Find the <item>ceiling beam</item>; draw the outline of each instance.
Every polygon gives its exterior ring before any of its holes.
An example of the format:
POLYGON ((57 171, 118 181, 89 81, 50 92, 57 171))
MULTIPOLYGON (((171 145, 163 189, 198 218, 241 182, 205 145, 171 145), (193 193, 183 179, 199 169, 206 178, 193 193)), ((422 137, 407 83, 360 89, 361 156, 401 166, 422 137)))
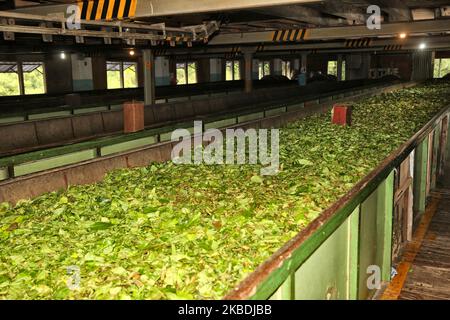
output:
MULTIPOLYGON (((209 0, 194 1, 178 0, 137 0, 135 18, 146 18, 178 15, 225 11, 240 10, 267 7, 285 5, 299 4, 320 2, 322 0, 229 0, 225 1, 209 0)), ((17 11, 27 13, 40 14, 57 13, 66 12, 66 9, 69 4, 62 4, 60 5, 52 5, 29 8, 17 9, 17 11)))
POLYGON ((302 6, 284 6, 280 7, 272 7, 268 9, 254 9, 251 11, 270 16, 274 16, 287 19, 296 21, 302 23, 309 24, 315 26, 331 26, 338 25, 344 22, 343 19, 324 17, 320 11, 320 10, 302 6))
MULTIPOLYGON (((361 38, 368 37, 368 38, 384 36, 395 36, 401 33, 414 34, 435 33, 450 32, 450 19, 443 19, 441 20, 408 22, 400 23, 390 23, 382 24, 381 29, 370 30, 365 25, 355 26, 332 27, 322 28, 315 28, 307 29, 302 40, 327 40, 340 39, 361 38)), ((276 42, 276 31, 265 31, 263 32, 258 32, 234 34, 219 34, 209 41, 209 45, 227 45, 251 43, 267 43, 276 42)))

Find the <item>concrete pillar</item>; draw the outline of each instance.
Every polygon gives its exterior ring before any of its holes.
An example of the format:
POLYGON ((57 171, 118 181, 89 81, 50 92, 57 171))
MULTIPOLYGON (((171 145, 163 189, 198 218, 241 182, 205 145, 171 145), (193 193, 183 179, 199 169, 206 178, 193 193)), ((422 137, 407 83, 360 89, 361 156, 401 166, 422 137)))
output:
POLYGON ((74 91, 88 91, 94 89, 93 72, 92 63, 92 58, 77 54, 71 54, 73 84, 74 91))
POLYGON ((282 75, 282 60, 277 58, 273 60, 273 74, 276 75, 282 75))
POLYGON ((252 92, 253 88, 252 72, 253 66, 253 52, 245 52, 244 54, 245 74, 245 92, 249 93, 252 92))
POLYGON ((434 60, 435 54, 431 51, 417 51, 412 53, 412 71, 411 80, 416 81, 421 81, 431 79, 433 78, 434 68, 434 60))
POLYGON ((301 62, 300 71, 304 71, 307 75, 308 70, 307 65, 307 58, 308 54, 307 52, 303 52, 301 55, 301 62))
POLYGON ((342 81, 343 69, 343 58, 342 54, 339 54, 337 58, 337 79, 338 81, 342 81))
POLYGON ((217 58, 211 58, 210 61, 210 81, 213 82, 218 81, 222 81, 222 60, 217 58))
POLYGON ((153 51, 149 49, 143 49, 144 75, 144 101, 145 105, 151 105, 155 103, 155 61, 153 51))

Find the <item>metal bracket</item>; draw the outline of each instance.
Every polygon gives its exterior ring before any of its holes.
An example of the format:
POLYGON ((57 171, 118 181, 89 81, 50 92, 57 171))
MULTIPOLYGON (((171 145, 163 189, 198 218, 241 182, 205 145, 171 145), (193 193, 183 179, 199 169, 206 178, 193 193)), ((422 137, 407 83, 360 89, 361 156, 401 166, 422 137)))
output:
MULTIPOLYGON (((4 36, 4 40, 6 40, 10 41, 15 40, 15 36, 14 32, 13 32, 5 31, 7 32, 3 32, 4 36)), ((15 25, 15 20, 11 18, 4 18, 2 19, 1 20, 2 24, 7 25, 15 25)))

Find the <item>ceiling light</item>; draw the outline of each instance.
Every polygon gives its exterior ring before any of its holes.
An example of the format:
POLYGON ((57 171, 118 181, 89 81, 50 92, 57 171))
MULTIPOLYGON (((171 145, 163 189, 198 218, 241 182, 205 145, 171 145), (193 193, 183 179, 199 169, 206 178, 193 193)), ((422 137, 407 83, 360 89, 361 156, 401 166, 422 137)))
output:
POLYGON ((407 34, 405 33, 400 33, 399 36, 400 39, 405 39, 407 36, 407 34))
POLYGON ((61 52, 60 57, 61 59, 65 60, 66 59, 66 55, 65 52, 61 52))
POLYGON ((135 51, 134 50, 130 50, 129 52, 130 56, 134 56, 135 55, 135 51))
POLYGON ((419 46, 419 49, 423 50, 427 48, 425 47, 427 47, 425 43, 421 43, 419 46))

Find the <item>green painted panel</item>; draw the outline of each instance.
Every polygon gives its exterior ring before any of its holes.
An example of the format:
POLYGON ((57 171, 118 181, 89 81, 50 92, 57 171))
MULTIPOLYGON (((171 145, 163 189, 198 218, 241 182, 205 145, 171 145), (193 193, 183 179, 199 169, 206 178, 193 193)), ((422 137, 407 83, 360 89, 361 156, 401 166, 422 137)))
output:
POLYGON ((305 261, 295 273, 295 294, 294 298, 297 300, 338 300, 350 299, 355 293, 355 286, 357 282, 357 261, 358 253, 357 249, 358 235, 359 208, 357 208, 337 230, 305 261))
MULTIPOLYGON (((173 131, 169 131, 171 132, 168 132, 160 134, 160 141, 163 142, 169 141, 171 140, 171 136, 173 131)), ((192 128, 182 128, 188 130, 192 135, 194 131, 194 127, 190 127, 192 128)), ((174 129, 175 131, 175 128, 174 129)))
POLYGON ((209 98, 209 94, 203 94, 201 95, 195 95, 191 97, 191 100, 201 100, 209 98))
POLYGON ((286 112, 287 107, 279 107, 281 108, 277 108, 268 110, 265 111, 265 116, 268 117, 278 115, 282 113, 286 112))
POLYGON ((259 113, 254 113, 241 116, 238 117, 238 123, 246 122, 250 121, 264 118, 264 112, 257 112, 259 113))
POLYGON ((359 259, 359 233, 360 213, 361 209, 359 205, 354 211, 350 217, 350 222, 349 246, 348 281, 348 300, 358 300, 358 281, 359 273, 358 275, 359 259))
POLYGON ((364 300, 370 297, 373 292, 368 289, 367 284, 368 277, 367 270, 369 266, 374 265, 380 266, 377 260, 377 236, 378 232, 377 227, 377 204, 378 200, 377 193, 378 193, 376 189, 363 203, 361 206, 360 225, 359 257, 359 272, 358 295, 358 299, 364 300))
POLYGON ((221 120, 208 123, 205 124, 205 130, 211 129, 214 128, 222 128, 236 124, 236 118, 231 118, 229 119, 221 120))
POLYGON ((420 143, 416 149, 415 153, 414 176, 413 193, 414 197, 413 210, 415 214, 422 214, 425 212, 426 204, 426 188, 427 172, 428 150, 428 136, 420 143))
POLYGON ((109 155, 112 154, 122 152, 141 147, 148 145, 155 144, 157 141, 156 135, 134 140, 107 146, 101 148, 101 156, 109 155))
POLYGON ((67 111, 61 111, 45 113, 37 114, 33 114, 28 116, 28 119, 31 120, 37 120, 50 118, 55 117, 65 116, 69 116, 71 115, 71 111, 69 110, 65 110, 67 111))
POLYGON ((169 103, 172 102, 179 102, 188 101, 189 99, 189 97, 176 97, 174 98, 169 98, 167 99, 169 103))
POLYGON ((15 116, 17 117, 12 117, 0 118, 0 124, 5 124, 9 123, 25 121, 25 117, 23 116, 15 116))
POLYGON ((114 105, 110 105, 110 110, 114 111, 121 110, 123 109, 123 105, 121 104, 118 104, 114 105))
POLYGON ((63 166, 80 162, 92 159, 96 157, 95 149, 91 149, 78 152, 63 155, 49 158, 33 162, 26 163, 18 165, 14 167, 14 172, 15 176, 21 176, 33 173, 51 169, 63 166))
POLYGON ((289 275, 285 281, 280 287, 269 299, 270 300, 293 300, 294 294, 294 277, 293 275, 289 275))
POLYGON ((5 180, 9 178, 8 169, 6 168, 0 168, 0 181, 5 180))
POLYGON ((292 104, 287 106, 287 110, 288 112, 304 108, 304 102, 302 102, 300 103, 292 104))
POLYGON ((392 245, 392 241, 393 228, 392 226, 393 218, 394 186, 394 172, 392 171, 390 175, 386 179, 378 188, 377 205, 377 218, 378 240, 377 260, 380 264, 381 270, 382 281, 390 281, 391 269, 392 245))
POLYGON ((450 161, 450 115, 449 113, 448 118, 449 116, 448 127, 447 141, 446 148, 446 161, 450 161))
POLYGON ((439 160, 438 157, 438 153, 440 140, 441 132, 441 126, 437 126, 434 131, 433 140, 433 148, 432 152, 433 156, 432 158, 431 175, 431 190, 435 189, 436 188, 438 165, 439 160))
POLYGON ((107 111, 108 109, 108 107, 106 106, 101 106, 97 107, 85 108, 77 109, 76 109, 72 112, 75 114, 83 114, 95 112, 107 111))

